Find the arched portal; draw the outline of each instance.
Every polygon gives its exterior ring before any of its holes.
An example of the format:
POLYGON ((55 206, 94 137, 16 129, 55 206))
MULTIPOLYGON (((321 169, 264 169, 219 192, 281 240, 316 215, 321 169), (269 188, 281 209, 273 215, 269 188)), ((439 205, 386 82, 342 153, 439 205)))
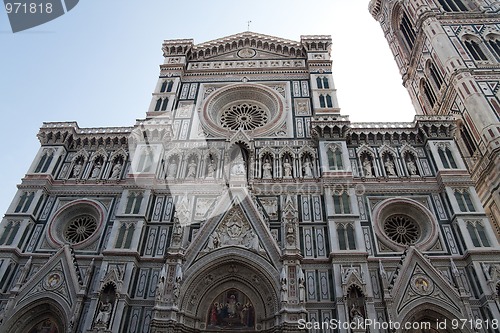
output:
POLYGON ((185 316, 184 325, 205 331, 236 330, 240 332, 263 331, 272 328, 276 322, 274 317, 279 309, 279 303, 277 285, 279 274, 275 267, 262 257, 248 250, 234 246, 229 246, 211 252, 192 265, 185 273, 185 281, 180 293, 184 296, 179 305, 181 311, 185 316))
POLYGON ((5 332, 14 333, 39 333, 43 332, 52 333, 63 333, 67 331, 67 325, 66 316, 62 307, 54 301, 50 299, 42 299, 22 308, 13 315, 9 319, 2 328, 6 328, 5 332))
MULTIPOLYGON (((430 303, 424 303, 417 307, 407 315, 401 323, 407 325, 404 329, 400 330, 405 333, 452 333, 457 331, 452 329, 452 324, 453 320, 458 320, 459 323, 458 317, 445 309, 430 303)), ((469 329, 462 326, 460 332, 465 333, 472 333, 469 329)))

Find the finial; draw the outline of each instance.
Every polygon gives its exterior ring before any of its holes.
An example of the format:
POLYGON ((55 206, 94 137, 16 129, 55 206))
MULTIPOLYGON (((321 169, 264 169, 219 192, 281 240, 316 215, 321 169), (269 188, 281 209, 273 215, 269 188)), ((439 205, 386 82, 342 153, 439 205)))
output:
POLYGON ((250 23, 253 21, 247 21, 247 31, 250 31, 250 23))

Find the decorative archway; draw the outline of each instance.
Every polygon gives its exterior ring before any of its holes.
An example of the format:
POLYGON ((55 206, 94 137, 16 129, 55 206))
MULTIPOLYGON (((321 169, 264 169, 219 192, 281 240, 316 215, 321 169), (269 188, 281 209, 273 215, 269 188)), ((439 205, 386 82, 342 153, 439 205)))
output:
POLYGON ((183 325, 193 328, 210 331, 220 331, 222 327, 226 330, 233 328, 243 331, 265 330, 271 328, 275 323, 274 315, 279 311, 279 302, 277 284, 279 273, 272 265, 263 258, 248 250, 230 246, 218 249, 206 255, 193 264, 185 273, 185 281, 180 293, 184 296, 179 305, 180 311, 184 313, 183 325), (234 309, 231 303, 231 295, 235 295, 234 309), (218 304, 224 299, 226 303, 222 307, 218 304), (214 306, 219 306, 219 308, 213 314, 214 306), (242 324, 242 319, 246 321, 242 324))
POLYGON ((67 332, 68 325, 67 320, 67 316, 62 306, 60 306, 55 300, 44 298, 30 304, 22 308, 9 318, 1 328, 10 333, 36 333, 40 332, 61 333, 67 332))
MULTIPOLYGON (((461 318, 464 316, 458 316, 444 308, 432 303, 423 303, 412 309, 404 318, 401 322, 402 326, 406 323, 411 323, 413 327, 405 329, 401 329, 401 333, 449 333, 456 332, 450 327, 452 327, 451 323, 453 319, 461 318), (442 325, 442 323, 446 321, 446 325, 442 325), (437 326, 441 323, 441 326, 437 326)), ((473 332, 463 326, 460 331, 463 333, 471 333, 473 332)))

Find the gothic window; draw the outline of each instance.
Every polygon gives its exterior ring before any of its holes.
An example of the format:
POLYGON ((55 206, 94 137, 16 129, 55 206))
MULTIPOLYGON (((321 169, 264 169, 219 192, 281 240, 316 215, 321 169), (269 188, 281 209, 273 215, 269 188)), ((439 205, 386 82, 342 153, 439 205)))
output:
POLYGON ((12 243, 20 227, 20 223, 16 221, 11 221, 9 222, 8 222, 4 229, 4 230, 0 238, 0 245, 12 245, 12 243))
POLYGON ((322 93, 319 97, 320 104, 320 108, 325 108, 326 106, 325 96, 322 93))
POLYGON ((167 108, 168 102, 168 98, 164 98, 162 103, 161 110, 161 111, 165 111, 167 108))
POLYGON ((24 213, 28 211, 29 207, 31 204, 34 197, 35 192, 24 192, 21 196, 19 200, 17 207, 16 205, 15 213, 20 213, 18 212, 24 213))
POLYGON ((414 28, 406 12, 403 12, 400 23, 399 28, 406 44, 409 52, 413 49, 415 43, 416 35, 414 28))
POLYGON ((467 189, 455 189, 454 194, 456 200, 458 204, 459 208, 461 212, 472 212, 476 211, 476 210, 472 201, 470 194, 467 189))
POLYGON ((342 170, 343 168, 342 152, 340 148, 341 147, 335 146, 333 147, 329 147, 327 151, 328 163, 330 171, 331 170, 342 170))
POLYGON ((498 35, 494 35, 492 36, 488 36, 488 43, 491 49, 493 50, 497 57, 500 57, 500 36, 498 35))
POLYGON ((355 237, 355 233, 353 225, 350 223, 346 224, 339 224, 337 228, 337 231, 339 243, 339 249, 342 250, 355 250, 356 248, 355 237))
POLYGON ((473 156, 475 153, 477 149, 476 145, 470 134, 468 130, 465 126, 461 126, 460 131, 460 135, 469 155, 469 156, 473 156))
POLYGON ((457 165, 450 148, 449 145, 445 145, 443 144, 438 146, 438 153, 439 155, 444 168, 447 169, 451 169, 449 168, 456 169, 457 165))
POLYGON ((135 231, 134 225, 132 224, 127 225, 126 223, 123 223, 120 228, 119 231, 116 241, 115 248, 120 248, 129 249, 131 245, 132 240, 134 231, 135 231))
POLYGON ((51 150, 45 150, 36 168, 35 169, 35 173, 40 173, 38 172, 44 173, 47 171, 52 161, 53 157, 53 151, 51 150))
POLYGON ((161 106, 162 102, 162 100, 160 97, 156 102, 155 108, 154 111, 160 111, 161 106))
POLYGON ((143 194, 141 193, 137 193, 131 192, 128 197, 125 212, 125 214, 138 214, 140 210, 141 202, 142 204, 143 194))
POLYGON ((318 77, 316 79, 317 84, 317 88, 320 89, 324 88, 323 87, 323 85, 322 78, 318 77))
POLYGON ((333 106, 332 102, 332 98, 331 95, 326 95, 326 103, 328 108, 332 108, 333 106))
POLYGON ((317 77, 316 80, 318 89, 329 89, 329 83, 328 78, 324 77, 317 77))
POLYGON ((441 75, 435 66, 433 62, 429 61, 428 64, 428 71, 434 83, 438 90, 440 90, 442 86, 443 82, 442 76, 441 75))
POLYGON ((166 91, 167 85, 168 84, 167 81, 163 81, 161 87, 160 92, 162 93, 166 91))
POLYGON ((467 229, 470 235, 472 242, 475 247, 489 247, 491 246, 489 241, 485 230, 484 227, 480 221, 467 221, 467 229))
POLYGON ((334 210, 335 214, 350 214, 351 212, 349 198, 349 196, 346 191, 342 191, 341 193, 335 193, 333 196, 334 210))
POLYGON ((471 55, 474 60, 479 61, 487 61, 488 59, 481 46, 481 45, 480 41, 471 38, 467 38, 469 39, 464 40, 464 44, 470 55, 471 55))
POLYGON ((434 92, 425 79, 423 79, 422 82, 422 89, 428 103, 431 109, 433 108, 436 102, 436 96, 434 92))
POLYGON ((467 9, 463 3, 462 4, 462 0, 438 0, 444 11, 449 12, 456 12, 467 11, 467 9))
POLYGON ((169 81, 168 84, 167 88, 167 92, 171 92, 172 91, 173 83, 174 83, 173 81, 169 81))

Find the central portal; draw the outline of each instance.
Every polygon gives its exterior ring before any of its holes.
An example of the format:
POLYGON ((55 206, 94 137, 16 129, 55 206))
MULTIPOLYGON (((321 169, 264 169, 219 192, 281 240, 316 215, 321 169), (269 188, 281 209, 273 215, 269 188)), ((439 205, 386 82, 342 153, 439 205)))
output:
POLYGON ((236 289, 229 289, 217 296, 210 305, 207 316, 207 329, 212 330, 246 330, 244 331, 254 330, 255 324, 255 314, 254 307, 250 299, 242 292, 236 289))

